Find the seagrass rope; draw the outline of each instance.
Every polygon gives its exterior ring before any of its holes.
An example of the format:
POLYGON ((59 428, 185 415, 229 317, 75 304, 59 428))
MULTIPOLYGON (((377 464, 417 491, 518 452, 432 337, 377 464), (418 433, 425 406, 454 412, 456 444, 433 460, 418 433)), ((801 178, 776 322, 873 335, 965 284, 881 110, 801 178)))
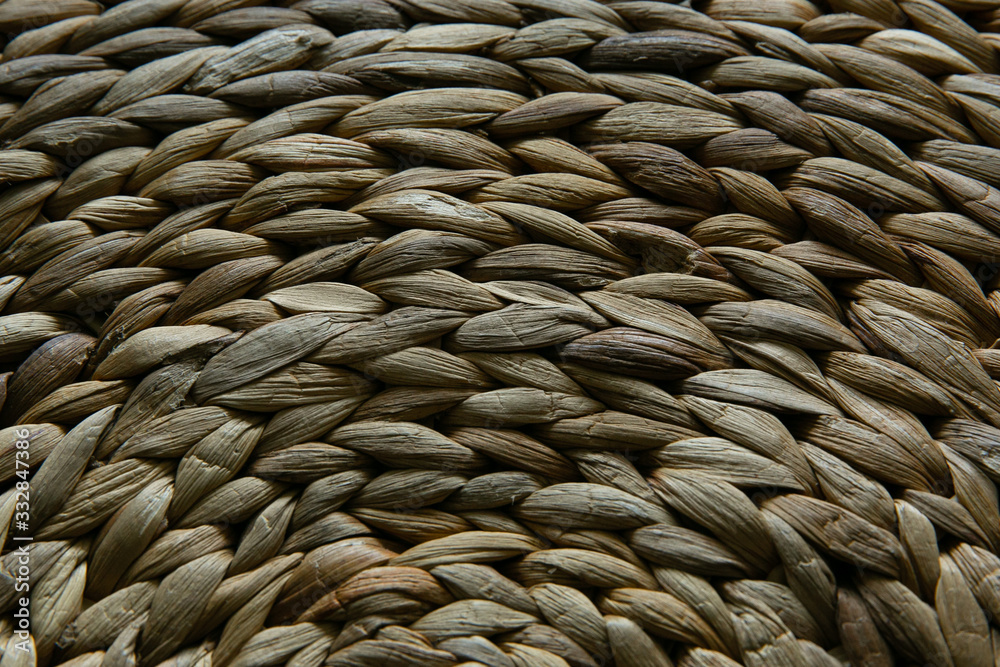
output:
POLYGON ((2 0, 0 8, 0 365, 0 611, 0 665, 568 667, 1000 666, 1000 349, 1000 14, 997 0, 713 0, 684 3, 572 0, 145 0, 2 0), (31 541, 31 652, 18 650, 15 535, 31 541), (30 432, 30 528, 17 525, 18 439, 30 432))

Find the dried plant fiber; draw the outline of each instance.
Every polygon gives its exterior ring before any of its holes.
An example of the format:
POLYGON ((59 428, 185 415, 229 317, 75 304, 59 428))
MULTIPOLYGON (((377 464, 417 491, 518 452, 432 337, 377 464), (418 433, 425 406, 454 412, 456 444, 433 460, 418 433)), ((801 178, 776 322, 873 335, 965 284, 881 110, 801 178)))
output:
POLYGON ((0 0, 0 667, 1000 667, 1000 0, 151 0, 0 0))

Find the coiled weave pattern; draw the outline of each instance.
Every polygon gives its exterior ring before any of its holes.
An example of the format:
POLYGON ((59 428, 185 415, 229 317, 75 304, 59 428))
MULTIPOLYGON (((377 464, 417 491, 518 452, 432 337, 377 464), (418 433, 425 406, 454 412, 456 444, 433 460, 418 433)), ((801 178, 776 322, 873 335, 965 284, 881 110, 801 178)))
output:
POLYGON ((597 667, 1000 666, 1000 348, 1000 1, 982 0, 699 0, 681 5, 641 0, 127 0, 3 0, 0 4, 0 339, 0 627, 1 667, 36 665, 220 667, 597 667), (20 545, 30 544, 30 652, 18 633, 20 545))

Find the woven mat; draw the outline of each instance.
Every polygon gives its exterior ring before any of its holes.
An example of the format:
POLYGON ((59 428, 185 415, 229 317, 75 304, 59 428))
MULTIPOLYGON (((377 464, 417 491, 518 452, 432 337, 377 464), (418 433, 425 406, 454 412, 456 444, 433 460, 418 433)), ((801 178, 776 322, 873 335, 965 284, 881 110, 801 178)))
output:
POLYGON ((355 667, 1000 667, 1000 197, 1000 1, 987 0, 699 0, 677 4, 636 0, 110 0, 7 0, 0 2, 0 429, 0 666, 355 667))

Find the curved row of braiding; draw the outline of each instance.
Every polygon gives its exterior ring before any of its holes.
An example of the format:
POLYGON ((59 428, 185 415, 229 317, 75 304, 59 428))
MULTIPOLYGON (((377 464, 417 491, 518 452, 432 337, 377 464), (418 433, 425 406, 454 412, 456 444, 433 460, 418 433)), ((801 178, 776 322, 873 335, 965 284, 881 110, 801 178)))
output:
MULTIPOLYGON (((0 477, 15 479, 15 423, 33 433, 33 632, 40 659, 74 664, 433 665, 679 665, 891 664, 892 657, 941 665, 981 665, 998 650, 1000 392, 995 384, 999 297, 989 271, 997 252, 997 60, 992 30, 996 3, 834 2, 831 16, 804 2, 708 2, 698 10, 652 2, 301 2, 287 8, 236 2, 129 1, 103 13, 86 0, 45 3, 9 0, 0 5, 3 29, 35 28, 10 41, 0 71, 2 138, 0 216, 0 356, 13 370, 6 374, 0 477)), ((9 527, 17 501, 12 490, 0 499, 0 524, 9 527)), ((1 579, 3 609, 15 606, 14 579, 1 579)))

